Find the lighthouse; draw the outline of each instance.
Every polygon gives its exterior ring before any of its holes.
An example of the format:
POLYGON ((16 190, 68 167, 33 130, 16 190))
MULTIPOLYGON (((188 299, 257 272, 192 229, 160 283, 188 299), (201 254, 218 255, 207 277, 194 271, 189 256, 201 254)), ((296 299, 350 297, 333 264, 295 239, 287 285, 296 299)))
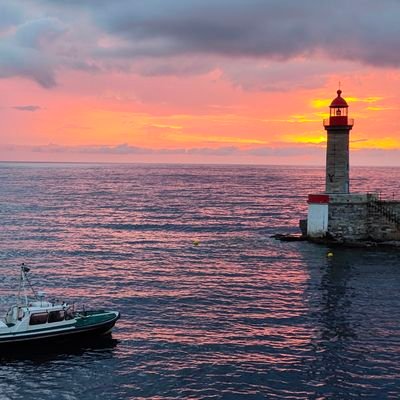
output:
POLYGON ((337 91, 337 97, 333 99, 329 107, 330 112, 329 117, 322 122, 327 133, 325 192, 317 194, 309 194, 308 200, 307 236, 313 238, 324 237, 328 234, 333 235, 343 231, 341 224, 336 224, 334 220, 336 214, 347 218, 347 214, 341 209, 336 206, 339 203, 348 205, 353 203, 353 198, 350 194, 349 189, 349 142, 350 132, 355 122, 347 116, 349 107, 346 101, 342 96, 342 92, 339 88, 337 91))
POLYGON ((331 243, 357 243, 357 245, 368 245, 372 243, 400 243, 400 200, 391 199, 385 201, 378 193, 368 192, 350 193, 349 186, 349 138, 354 122, 348 115, 348 104, 342 96, 342 90, 337 90, 337 96, 331 103, 329 117, 322 122, 327 134, 325 192, 308 194, 308 209, 307 220, 300 220, 300 226, 305 237, 312 241, 331 243))
POLYGON ((327 132, 326 170, 326 177, 325 194, 345 194, 349 193, 349 141, 350 131, 353 126, 353 120, 348 117, 348 105, 345 99, 341 97, 342 91, 338 89, 336 98, 331 102, 330 109, 330 114, 329 118, 324 120, 324 126, 327 132))

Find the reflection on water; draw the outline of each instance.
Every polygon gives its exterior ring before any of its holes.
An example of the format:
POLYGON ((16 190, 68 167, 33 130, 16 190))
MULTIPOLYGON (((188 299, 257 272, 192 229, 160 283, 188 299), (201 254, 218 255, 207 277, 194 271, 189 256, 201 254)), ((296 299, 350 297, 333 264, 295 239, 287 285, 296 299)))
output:
POLYGON ((17 361, 30 361, 34 363, 42 363, 60 357, 64 358, 69 356, 78 355, 83 355, 87 353, 93 352, 105 354, 111 354, 113 349, 118 345, 119 341, 110 334, 105 335, 90 339, 84 339, 79 342, 67 342, 48 345, 32 346, 19 350, 14 348, 12 351, 3 350, 2 354, 0 354, 0 361, 3 363, 17 361))
MULTIPOLYGON (((311 168, 196 166, 72 165, 5 165, 0 165, 0 217, 1 222, 0 239, 0 308, 4 310, 15 294, 19 263, 24 262, 31 266, 34 285, 47 291, 48 297, 88 306, 118 309, 123 315, 115 327, 112 345, 50 352, 27 357, 0 359, 0 398, 87 399, 263 398, 345 398, 367 396, 374 398, 399 397, 399 353, 400 275, 398 251, 333 249, 334 257, 327 258, 327 248, 306 243, 280 243, 269 237, 275 233, 296 231, 298 219, 306 214, 306 194, 323 188, 323 170, 311 168)), ((397 170, 373 170, 357 169, 354 173, 356 190, 364 190, 372 182, 390 192, 398 190, 397 170)))
POLYGON ((334 258, 329 260, 321 282, 321 287, 323 291, 322 302, 322 318, 321 323, 326 328, 322 333, 322 339, 330 341, 335 340, 343 340, 351 338, 356 338, 356 334, 347 316, 351 314, 351 299, 355 294, 353 289, 350 285, 351 275, 351 266, 347 261, 347 257, 343 256, 343 251, 339 250, 334 258))

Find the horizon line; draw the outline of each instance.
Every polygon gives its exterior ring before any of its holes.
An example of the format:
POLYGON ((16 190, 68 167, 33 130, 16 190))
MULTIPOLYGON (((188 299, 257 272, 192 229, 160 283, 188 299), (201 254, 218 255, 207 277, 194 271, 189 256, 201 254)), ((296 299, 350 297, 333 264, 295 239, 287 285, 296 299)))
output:
MULTIPOLYGON (((316 165, 308 164, 300 164, 260 163, 230 163, 204 162, 147 162, 143 161, 139 162, 127 161, 122 162, 114 161, 56 161, 20 160, 0 160, 0 164, 51 164, 92 165, 154 165, 199 166, 237 166, 266 167, 294 167, 317 168, 325 168, 325 165, 321 164, 316 165)), ((350 169, 354 167, 363 168, 400 168, 400 165, 377 165, 353 164, 350 169)))

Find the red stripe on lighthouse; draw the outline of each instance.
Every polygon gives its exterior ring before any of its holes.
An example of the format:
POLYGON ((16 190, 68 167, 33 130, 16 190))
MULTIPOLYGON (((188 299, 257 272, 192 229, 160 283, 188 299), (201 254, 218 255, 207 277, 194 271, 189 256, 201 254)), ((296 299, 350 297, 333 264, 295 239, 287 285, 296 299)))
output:
POLYGON ((329 202, 329 195, 321 194, 309 194, 308 197, 308 203, 317 204, 328 204, 329 202))

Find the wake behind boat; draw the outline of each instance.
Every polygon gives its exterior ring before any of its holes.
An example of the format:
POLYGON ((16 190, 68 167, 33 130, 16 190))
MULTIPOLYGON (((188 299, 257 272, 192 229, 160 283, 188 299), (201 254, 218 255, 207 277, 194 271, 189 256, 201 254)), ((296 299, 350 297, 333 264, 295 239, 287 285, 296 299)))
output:
POLYGON ((91 310, 75 311, 73 307, 66 303, 54 303, 45 300, 42 292, 36 293, 31 284, 28 277, 29 268, 22 263, 17 304, 10 307, 4 319, 0 320, 0 352, 7 351, 33 345, 49 345, 61 342, 80 342, 95 339, 110 332, 120 316, 119 311, 91 310), (31 289, 34 299, 29 299, 27 292, 27 285, 31 289))

